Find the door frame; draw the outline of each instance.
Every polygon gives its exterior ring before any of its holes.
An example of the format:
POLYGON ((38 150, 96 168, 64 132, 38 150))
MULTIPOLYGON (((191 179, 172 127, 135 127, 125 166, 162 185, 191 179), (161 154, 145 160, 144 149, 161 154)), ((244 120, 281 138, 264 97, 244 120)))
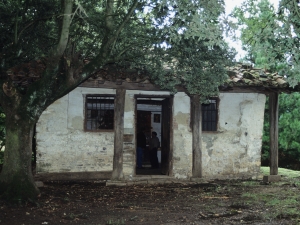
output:
MULTIPOLYGON (((170 107, 169 114, 169 120, 170 118, 169 125, 170 134, 169 143, 169 148, 168 159, 169 157, 168 164, 168 173, 164 175, 171 176, 173 175, 173 129, 173 104, 174 96, 172 95, 158 95, 148 94, 150 95, 144 94, 135 94, 134 97, 135 110, 134 117, 135 124, 134 128, 135 132, 135 147, 136 145, 136 139, 137 129, 136 131, 137 123, 137 102, 138 98, 153 98, 153 100, 148 100, 151 101, 158 101, 154 99, 162 98, 165 99, 169 99, 169 109, 170 107)), ((136 157, 135 158, 135 162, 134 160, 135 165, 134 168, 136 168, 136 157)), ((162 123, 165 122, 167 121, 162 121, 162 123)), ((161 103, 163 101, 162 99, 161 103)), ((136 152, 135 155, 136 156, 136 152)))

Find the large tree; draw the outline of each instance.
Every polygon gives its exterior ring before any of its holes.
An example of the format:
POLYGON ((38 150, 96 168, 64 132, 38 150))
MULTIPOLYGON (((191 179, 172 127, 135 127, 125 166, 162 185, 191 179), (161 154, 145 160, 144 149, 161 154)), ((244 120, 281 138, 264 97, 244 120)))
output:
POLYGON ((246 59, 252 61, 257 66, 270 70, 277 71, 282 75, 286 76, 291 86, 297 86, 300 80, 300 43, 299 39, 300 35, 300 9, 298 0, 283 0, 279 1, 279 7, 276 11, 268 0, 254 1, 256 0, 245 0, 241 7, 235 9, 232 15, 237 21, 237 27, 241 32, 241 39, 243 44, 243 48, 248 52, 246 59))
POLYGON ((280 25, 276 22, 278 22, 275 10, 268 0, 255 1, 253 0, 247 0, 249 1, 244 1, 240 7, 234 9, 232 14, 234 19, 237 20, 238 27, 241 33, 239 37, 242 43, 242 49, 248 53, 244 59, 253 63, 258 67, 269 69, 273 66, 275 61, 273 59, 271 53, 277 45, 276 40, 276 36, 279 31, 280 25))
POLYGON ((184 85, 189 94, 197 94, 203 97, 217 94, 218 87, 226 78, 226 66, 231 63, 232 56, 222 38, 222 29, 220 16, 224 11, 223 0, 197 0, 193 1, 179 0, 117 0, 89 0, 85 1, 75 0, 50 1, 46 0, 35 1, 31 0, 5 0, 0 3, 0 60, 1 64, 0 91, 0 103, 6 115, 6 142, 3 167, 0 176, 0 192, 3 196, 12 197, 16 199, 34 199, 38 196, 39 192, 34 182, 31 170, 32 139, 34 126, 43 111, 52 103, 72 90, 93 75, 100 69, 109 64, 131 67, 149 74, 151 80, 163 88, 171 90, 178 84, 184 85), (168 65, 168 70, 163 69, 168 65))

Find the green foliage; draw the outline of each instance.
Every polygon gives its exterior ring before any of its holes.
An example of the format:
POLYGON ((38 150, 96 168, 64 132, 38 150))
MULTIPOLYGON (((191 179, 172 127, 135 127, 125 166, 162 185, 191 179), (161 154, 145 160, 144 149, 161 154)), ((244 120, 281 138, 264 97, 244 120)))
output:
MULTIPOLYGON (((300 93, 296 92, 297 93, 283 94, 279 95, 279 122, 278 120, 279 130, 278 144, 279 150, 279 165, 283 167, 290 168, 296 168, 293 166, 300 165, 300 142, 299 138, 300 132, 300 116, 299 112, 300 102, 300 93)), ((267 101, 265 113, 264 131, 263 140, 262 157, 262 161, 264 162, 268 161, 269 155, 269 118, 268 103, 267 101)))
POLYGON ((299 46, 300 22, 300 17, 298 1, 294 0, 281 0, 278 11, 277 13, 267 0, 262 0, 258 2, 254 0, 246 0, 240 8, 236 8, 233 14, 237 19, 239 27, 242 32, 241 38, 244 49, 248 51, 248 55, 246 59, 256 64, 256 66, 278 71, 282 75, 286 75, 291 86, 297 85, 300 80, 300 50, 299 46))
POLYGON ((241 31, 241 40, 243 44, 243 49, 248 52, 246 59, 256 64, 257 67, 270 68, 271 61, 268 55, 269 48, 272 47, 273 41, 272 37, 274 36, 272 32, 277 25, 274 17, 275 15, 274 8, 270 4, 268 0, 262 0, 258 2, 256 1, 250 0, 244 2, 240 8, 235 8, 233 15, 238 21, 239 26, 241 31), (272 29, 269 28, 272 27, 272 29))
MULTIPOLYGON (((200 42, 196 39, 184 39, 184 38, 177 42, 168 41, 172 47, 165 50, 167 55, 160 58, 152 58, 154 64, 159 64, 158 60, 166 60, 171 65, 167 70, 163 70, 159 73, 153 72, 153 78, 162 88, 174 90, 175 85, 183 84, 186 88, 188 93, 193 94, 201 94, 201 96, 214 96, 218 95, 218 88, 224 81, 227 77, 227 73, 224 65, 231 65, 233 54, 226 52, 226 44, 223 47, 217 46, 208 47, 205 41, 200 42), (181 47, 185 45, 185 49, 181 47)), ((147 70, 151 70, 150 66, 147 70)))
MULTIPOLYGON (((77 52, 81 57, 89 60, 93 66, 87 69, 88 75, 84 74, 84 79, 91 75, 96 69, 100 69, 105 63, 114 63, 139 69, 141 71, 147 71, 153 82, 168 90, 175 91, 174 87, 179 84, 185 85, 191 94, 200 94, 204 97, 218 94, 218 87, 226 78, 226 72, 224 68, 232 63, 234 53, 228 47, 222 37, 223 33, 223 24, 220 15, 224 13, 224 2, 216 0, 206 0, 186 1, 182 0, 144 1, 98 1, 91 0, 87 1, 77 1, 74 6, 71 25, 69 29, 69 40, 66 54, 77 52)), ((57 44, 61 34, 61 20, 63 7, 55 1, 40 0, 38 3, 30 0, 16 1, 7 0, 0 4, 1 38, 0 43, 2 67, 1 73, 5 73, 8 68, 30 60, 49 56, 57 44)))
POLYGON ((58 35, 58 29, 55 25, 58 21, 59 11, 60 7, 57 1, 51 1, 41 0, 37 2, 28 0, 15 1, 4 0, 0 2, 0 30, 1 34, 0 39, 0 59, 2 69, 6 69, 19 64, 22 62, 31 60, 40 57, 45 56, 54 45, 58 35))
POLYGON ((280 135, 279 142, 282 149, 283 149, 293 157, 300 159, 300 142, 299 138, 300 132, 300 116, 299 112, 300 104, 300 93, 293 93, 291 94, 282 94, 280 97, 280 115, 279 119, 280 127, 280 135))

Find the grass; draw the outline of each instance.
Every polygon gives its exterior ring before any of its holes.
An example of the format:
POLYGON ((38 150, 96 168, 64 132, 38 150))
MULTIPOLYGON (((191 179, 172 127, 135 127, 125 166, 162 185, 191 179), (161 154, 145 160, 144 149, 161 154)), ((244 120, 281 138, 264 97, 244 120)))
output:
POLYGON ((245 186, 256 186, 258 183, 258 181, 254 180, 249 180, 251 181, 246 181, 242 182, 242 185, 245 186))
POLYGON ((118 220, 120 219, 117 220, 111 219, 107 221, 106 224, 107 225, 120 225, 125 224, 125 220, 123 219, 118 220))
MULTIPOLYGON (((282 176, 282 181, 280 182, 271 183, 264 188, 265 189, 260 189, 260 192, 258 192, 254 189, 249 188, 246 192, 242 194, 242 199, 243 197, 245 202, 255 207, 255 205, 264 205, 266 211, 262 214, 265 219, 270 220, 277 218, 285 218, 300 222, 300 211, 298 210, 300 199, 299 195, 300 177, 300 171, 297 171, 281 168, 280 167, 277 174, 282 176), (270 189, 275 187, 275 189, 270 189)), ((269 175, 269 167, 261 167, 261 171, 263 175, 269 175)), ((241 185, 245 186, 254 186, 255 182, 249 181, 241 185)), ((261 185, 259 183, 255 183, 258 185, 261 185)))
MULTIPOLYGON (((283 168, 279 168, 278 171, 278 175, 280 175, 287 178, 300 178, 300 171, 297 171, 283 168)), ((269 175, 270 173, 270 168, 268 167, 261 167, 261 171, 263 174, 264 175, 269 175)))

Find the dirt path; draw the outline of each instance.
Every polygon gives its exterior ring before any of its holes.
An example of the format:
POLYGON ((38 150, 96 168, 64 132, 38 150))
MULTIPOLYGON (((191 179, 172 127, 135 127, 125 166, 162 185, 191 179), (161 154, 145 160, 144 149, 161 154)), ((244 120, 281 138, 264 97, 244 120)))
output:
POLYGON ((199 184, 181 184, 145 185, 118 187, 107 187, 104 183, 88 182, 53 182, 45 183, 45 187, 41 188, 42 195, 39 200, 38 205, 31 203, 19 206, 15 205, 9 205, 0 200, 0 224, 18 225, 59 224, 84 224, 88 225, 97 224, 102 225, 112 224, 117 225, 124 224, 128 225, 135 224, 212 224, 300 224, 300 180, 286 181, 279 183, 266 185, 256 181, 223 181, 217 180, 199 184))

